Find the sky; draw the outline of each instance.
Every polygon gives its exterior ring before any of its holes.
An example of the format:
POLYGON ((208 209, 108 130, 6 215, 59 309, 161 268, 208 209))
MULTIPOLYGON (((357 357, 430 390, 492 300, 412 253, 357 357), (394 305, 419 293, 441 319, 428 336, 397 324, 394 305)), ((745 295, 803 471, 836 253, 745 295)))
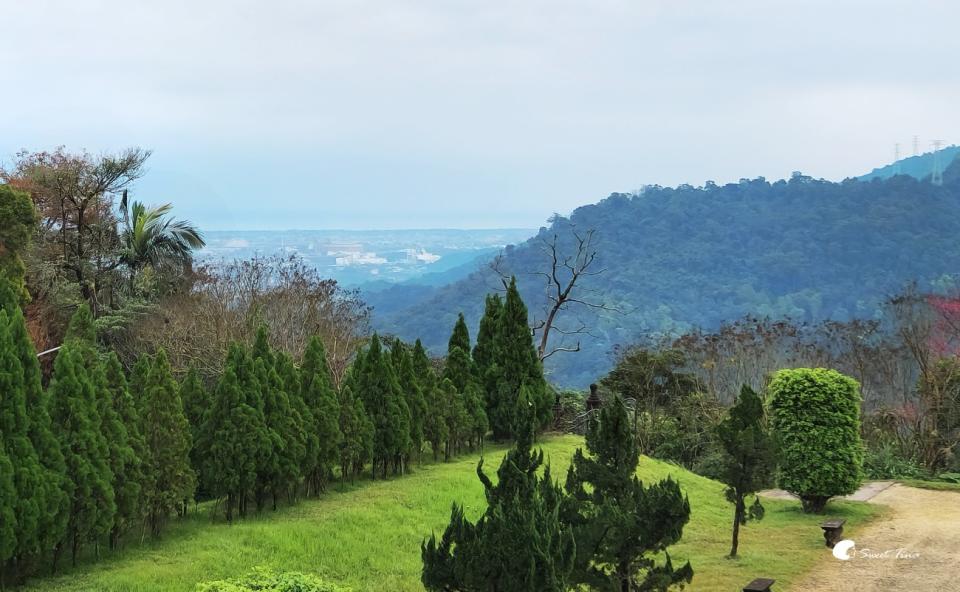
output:
POLYGON ((645 185, 736 181, 743 177, 783 178, 796 171, 833 180, 861 174, 892 160, 897 141, 904 156, 911 155, 914 135, 925 152, 934 138, 960 144, 960 34, 960 1, 779 0, 489 1, 208 0, 148 2, 108 0, 0 0, 0 77, 0 160, 8 163, 19 149, 45 150, 59 145, 100 154, 138 145, 153 150, 147 176, 138 183, 134 196, 149 203, 173 202, 177 213, 206 229, 539 227, 554 211, 565 215, 578 206, 645 185))

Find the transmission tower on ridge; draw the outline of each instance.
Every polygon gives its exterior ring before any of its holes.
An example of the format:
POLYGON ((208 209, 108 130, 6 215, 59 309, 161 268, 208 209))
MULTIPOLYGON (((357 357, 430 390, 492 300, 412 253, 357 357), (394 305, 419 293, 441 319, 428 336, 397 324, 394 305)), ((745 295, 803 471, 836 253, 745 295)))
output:
POLYGON ((933 155, 933 169, 931 177, 931 184, 938 186, 942 186, 943 182, 943 175, 941 157, 940 151, 943 143, 943 140, 932 140, 932 145, 934 150, 933 155))
POLYGON ((894 152, 894 175, 898 175, 901 174, 900 151, 900 143, 895 143, 894 152))
POLYGON ((919 154, 919 136, 915 135, 913 137, 913 156, 918 156, 919 154))

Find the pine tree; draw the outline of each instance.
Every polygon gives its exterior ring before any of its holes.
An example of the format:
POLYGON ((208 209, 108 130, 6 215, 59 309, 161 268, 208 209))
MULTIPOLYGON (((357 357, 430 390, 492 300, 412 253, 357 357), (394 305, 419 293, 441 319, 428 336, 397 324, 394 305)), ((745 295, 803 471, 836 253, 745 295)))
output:
POLYGON ((352 478, 362 472, 364 465, 373 459, 373 448, 374 426, 364 407, 363 403, 358 397, 354 396, 352 389, 348 383, 341 391, 339 398, 339 426, 342 433, 342 437, 338 452, 342 478, 346 479, 348 475, 352 478))
POLYGON ((273 508, 276 509, 279 495, 286 493, 289 497, 298 489, 301 478, 301 465, 305 451, 302 418, 290 403, 290 398, 285 389, 285 385, 276 369, 276 356, 268 342, 265 326, 258 329, 252 352, 264 407, 264 419, 269 430, 273 443, 269 460, 260 473, 257 498, 258 509, 263 505, 267 494, 271 495, 273 508))
POLYGON ((486 297, 484 313, 480 321, 477 337, 477 342, 473 350, 472 358, 477 379, 483 391, 485 407, 489 416, 497 401, 497 382, 498 372, 497 365, 499 357, 498 350, 498 339, 500 320, 503 310, 503 302, 498 294, 491 294, 486 297))
MULTIPOLYGON (((179 386, 180 397, 184 408, 184 413, 190 427, 191 439, 191 447, 190 458, 191 466, 198 477, 198 487, 196 493, 197 498, 202 497, 204 493, 203 489, 204 483, 199 477, 202 470, 202 453, 199 446, 202 439, 201 433, 206 414, 212 406, 212 394, 205 388, 199 373, 196 368, 191 366, 179 386)), ((185 506, 190 500, 184 500, 185 506)))
POLYGON ((171 513, 179 508, 182 500, 193 495, 196 485, 196 476, 190 464, 191 437, 189 425, 185 416, 176 381, 173 377, 165 352, 161 348, 155 356, 147 378, 143 404, 143 433, 148 453, 144 459, 145 485, 142 496, 147 521, 154 536, 159 536, 171 513))
POLYGON ((462 507, 454 504, 450 522, 439 541, 434 534, 420 546, 423 563, 422 582, 429 591, 486 592, 492 590, 503 592, 527 591, 560 592, 568 589, 568 576, 573 566, 575 545, 571 531, 560 521, 560 507, 564 493, 553 480, 548 465, 542 477, 537 474, 543 463, 543 451, 532 451, 535 417, 533 404, 527 397, 529 390, 524 388, 517 402, 519 408, 510 414, 518 421, 511 431, 517 435, 515 447, 508 452, 498 471, 498 481, 495 485, 482 470, 483 461, 478 465, 477 473, 484 486, 488 506, 475 525, 465 518, 462 507))
POLYGON ((320 493, 332 476, 333 468, 341 458, 341 442, 343 437, 339 423, 341 411, 322 341, 318 336, 313 336, 308 344, 301 369, 301 381, 300 392, 305 404, 312 414, 313 422, 312 430, 317 439, 317 452, 309 478, 310 488, 314 494, 320 493))
POLYGON ((417 378, 417 374, 414 368, 413 356, 409 350, 398 338, 390 349, 394 367, 397 371, 399 384, 406 401, 410 414, 410 435, 412 451, 419 458, 424 440, 423 425, 426 412, 426 400, 421 386, 417 378))
POLYGON ((472 448, 475 445, 482 449, 484 440, 489 429, 489 423, 485 409, 483 393, 480 387, 475 383, 471 382, 467 387, 463 394, 466 411, 470 421, 470 444, 472 448))
MULTIPOLYGON (((29 417, 27 410, 23 368, 16 351, 17 346, 11 334, 7 312, 0 309, 0 447, 5 450, 11 464, 15 495, 12 499, 15 518, 15 533, 16 545, 14 551, 16 557, 30 556, 40 551, 40 534, 39 529, 43 508, 39 505, 43 499, 36 494, 43 491, 45 475, 36 451, 30 438, 29 417)), ((0 559, 0 576, 5 572, 0 559)))
POLYGON ((409 455, 410 445, 410 415, 388 356, 384 355, 378 335, 375 333, 367 350, 358 360, 359 364, 355 374, 354 383, 373 422, 374 428, 374 454, 372 471, 375 476, 378 469, 384 478, 392 463, 395 472, 402 472, 403 460, 409 455))
POLYGON ((54 366, 54 376, 50 386, 51 418, 54 432, 58 439, 65 464, 66 491, 70 502, 64 539, 59 542, 55 551, 54 565, 65 546, 69 546, 74 564, 83 544, 104 537, 113 526, 116 509, 112 485, 113 477, 109 463, 109 448, 101 430, 94 384, 82 351, 85 347, 79 340, 70 339, 59 350, 54 366))
POLYGON ((538 429, 548 423, 552 412, 552 402, 529 328, 527 309, 518 292, 515 278, 511 278, 504 305, 499 317, 496 344, 498 378, 492 404, 488 414, 495 438, 502 439, 511 437, 512 415, 521 388, 527 387, 534 409, 538 429))
POLYGON ((12 341, 23 372, 24 399, 28 417, 28 435, 35 450, 43 472, 42 479, 34 495, 42 512, 37 521, 37 539, 40 549, 51 549, 64 538, 69 514, 65 461, 51 423, 48 395, 42 388, 40 368, 35 349, 28 333, 22 312, 16 305, 10 287, 4 287, 5 282, 0 279, 0 302, 5 301, 2 293, 7 292, 11 295, 7 300, 10 313, 9 327, 12 341))
POLYGON ((456 389, 461 393, 465 391, 468 385, 474 382, 473 366, 469 356, 469 350, 465 350, 458 346, 454 345, 448 352, 443 374, 443 378, 451 381, 456 389))
POLYGON ((206 416, 201 431, 201 441, 197 444, 202 460, 204 486, 213 496, 226 497, 225 510, 227 521, 232 522, 235 510, 239 510, 241 516, 245 514, 246 498, 255 485, 262 433, 262 414, 249 402, 238 375, 245 372, 240 366, 247 361, 241 345, 231 344, 224 370, 215 390, 210 411, 206 416))
POLYGON ((0 584, 3 584, 4 572, 3 566, 15 554, 17 547, 17 538, 16 501, 17 493, 14 481, 14 466, 0 441, 0 584))
POLYGON ((444 447, 444 460, 448 461, 454 454, 458 453, 462 442, 471 432, 472 422, 467 410, 462 393, 458 391, 450 379, 444 378, 436 390, 438 394, 438 408, 441 412, 446 426, 446 439, 444 447))
POLYGON ((763 401, 749 386, 744 385, 734 406, 730 408, 728 415, 717 427, 718 438, 725 452, 722 468, 722 481, 727 484, 726 497, 735 506, 730 558, 737 557, 740 526, 750 520, 762 520, 764 513, 759 497, 755 496, 754 502, 748 509, 745 502, 746 497, 771 484, 775 466, 775 452, 773 440, 765 426, 763 401))
POLYGON ((636 476, 639 450, 623 401, 618 397, 600 409, 599 418, 593 415, 586 439, 589 458, 578 448, 568 472, 565 488, 568 496, 563 503, 563 521, 572 528, 577 544, 577 557, 571 581, 594 589, 628 591, 665 591, 672 586, 690 582, 693 573, 689 563, 678 569, 673 567, 666 549, 679 540, 690 513, 689 503, 676 482, 669 478, 646 488, 636 476), (666 561, 661 566, 649 555, 666 554, 666 561))
POLYGON ((36 213, 29 193, 15 190, 8 184, 1 184, 0 189, 0 276, 8 282, 17 302, 26 303, 30 301, 30 296, 24 281, 26 270, 21 255, 26 251, 36 227, 36 213))
MULTIPOLYGON (((276 359, 275 368, 284 390, 288 395, 290 405, 297 417, 299 434, 298 438, 299 454, 298 464, 301 477, 301 481, 308 480, 317 465, 319 452, 319 440, 315 428, 315 416, 304 401, 301 391, 301 377, 290 355, 285 352, 279 351, 274 353, 276 359)), ((298 488, 289 492, 295 497, 299 495, 298 488)))
POLYGON ((448 353, 452 351, 454 348, 458 347, 462 350, 469 356, 471 349, 469 331, 462 312, 458 314, 458 318, 448 342, 448 353))
POLYGON ((141 353, 138 357, 130 374, 128 388, 138 408, 142 405, 144 398, 144 394, 147 388, 147 384, 149 373, 153 363, 151 355, 141 353))
POLYGON ((109 462, 113 477, 112 485, 116 504, 116 513, 110 535, 110 545, 113 549, 118 544, 120 537, 141 519, 139 499, 144 479, 142 462, 146 452, 146 447, 140 429, 140 419, 128 390, 121 363, 115 353, 111 352, 98 372, 98 407, 101 417, 101 430, 107 440, 109 452, 109 462))

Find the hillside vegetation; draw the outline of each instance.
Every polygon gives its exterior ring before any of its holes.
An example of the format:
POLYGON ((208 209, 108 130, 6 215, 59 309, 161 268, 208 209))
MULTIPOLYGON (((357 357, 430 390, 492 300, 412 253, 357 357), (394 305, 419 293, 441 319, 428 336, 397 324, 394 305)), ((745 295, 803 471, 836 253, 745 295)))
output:
MULTIPOLYGON (((543 244, 557 234, 561 250, 572 255, 572 230, 596 229, 597 267, 606 273, 582 279, 594 300, 618 311, 573 306, 561 316, 568 330, 584 323, 592 336, 580 335, 581 353, 556 355, 546 361, 553 382, 580 387, 596 379, 612 366, 614 347, 696 328, 710 329, 746 315, 788 317, 800 322, 877 317, 882 302, 915 280, 924 291, 951 287, 960 269, 960 241, 956 240, 960 208, 960 160, 947 170, 943 187, 904 175, 865 182, 852 179, 837 183, 796 175, 789 180, 772 183, 760 178, 725 185, 649 187, 636 194, 614 194, 596 204, 580 207, 568 217, 557 216, 531 240, 504 251, 500 271, 517 275, 522 294, 533 316, 545 305, 544 281, 536 272, 550 270, 543 244)), ((486 267, 444 288, 414 294, 405 308, 394 303, 390 312, 373 316, 379 329, 407 338, 420 337, 434 352, 441 352, 450 326, 462 310, 473 329, 484 307, 484 294, 498 287, 501 278, 486 267)), ((394 291, 393 298, 403 300, 402 291, 394 291)))
MULTIPOLYGON (((212 521, 204 510, 174 525, 163 539, 123 551, 102 562, 81 567, 27 586, 26 590, 40 592, 93 590, 156 592, 193 591, 196 582, 231 577, 257 566, 319 574, 329 581, 349 585, 357 591, 373 590, 420 591, 420 541, 432 531, 440 531, 448 520, 451 500, 463 502, 468 517, 474 518, 483 511, 483 489, 476 476, 476 454, 449 463, 427 464, 406 478, 375 482, 361 482, 346 493, 334 489, 324 497, 231 525, 212 521)), ((729 546, 729 528, 732 506, 725 500, 721 484, 649 458, 642 458, 638 474, 645 482, 674 476, 690 499, 691 517, 680 543, 670 549, 675 563, 690 560, 695 571, 692 590, 733 590, 760 575, 775 578, 783 589, 825 554, 818 524, 823 517, 802 514, 796 501, 766 500, 767 518, 744 528, 741 546, 743 559, 732 561, 724 558, 729 546)), ((583 440, 575 436, 547 436, 542 443, 555 475, 564 475, 572 454, 583 440)), ((838 502, 831 506, 831 515, 846 517, 852 534, 877 508, 862 503, 838 502)), ((488 451, 488 466, 497 466, 505 449, 498 447, 488 451)))

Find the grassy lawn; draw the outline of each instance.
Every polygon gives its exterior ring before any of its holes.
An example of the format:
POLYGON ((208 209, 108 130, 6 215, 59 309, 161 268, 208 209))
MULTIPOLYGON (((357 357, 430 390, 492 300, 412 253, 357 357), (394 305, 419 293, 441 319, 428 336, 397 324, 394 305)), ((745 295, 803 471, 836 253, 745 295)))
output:
MULTIPOLYGON (((483 509, 482 487, 475 474, 477 456, 468 456, 446 464, 426 464, 408 476, 387 481, 361 482, 340 492, 335 485, 324 497, 228 526, 220 521, 212 523, 206 511, 174 524, 162 540, 128 548, 97 563, 81 566, 56 577, 35 580, 26 589, 38 591, 192 591, 198 581, 232 577, 259 565, 313 573, 360 590, 422 591, 419 579, 421 565, 419 544, 424 536, 445 527, 453 499, 465 504, 468 515, 475 518, 483 509)), ((726 560, 733 507, 724 500, 722 485, 657 460, 642 459, 639 473, 643 480, 658 480, 672 473, 689 496, 693 516, 673 554, 674 562, 690 559, 695 572, 692 590, 734 591, 758 576, 775 577, 781 590, 813 564, 828 557, 818 525, 824 517, 802 515, 797 502, 766 500, 766 518, 741 530, 740 560, 726 560)), ((573 452, 583 441, 575 436, 553 436, 541 443, 561 481, 573 452)), ((828 514, 845 518, 850 533, 876 513, 876 507, 858 502, 831 503, 828 514)), ((487 472, 494 473, 505 448, 488 449, 487 472)))
POLYGON ((956 483, 944 481, 913 479, 905 479, 898 481, 904 485, 917 488, 941 491, 960 491, 960 483, 956 483))

